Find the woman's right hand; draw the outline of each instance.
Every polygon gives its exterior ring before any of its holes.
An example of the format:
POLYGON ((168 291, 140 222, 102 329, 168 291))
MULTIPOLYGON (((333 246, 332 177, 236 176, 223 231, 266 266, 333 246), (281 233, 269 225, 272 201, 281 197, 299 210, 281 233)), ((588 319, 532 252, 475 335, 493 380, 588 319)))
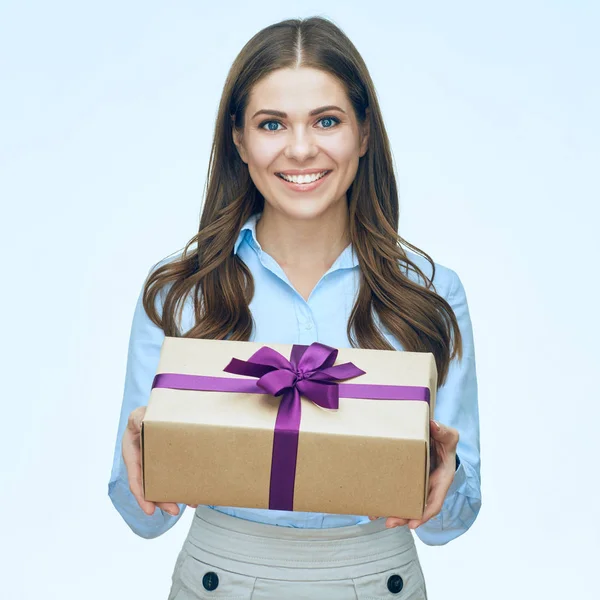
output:
POLYGON ((129 416, 128 423, 123 437, 122 446, 122 454, 127 471, 130 489, 143 511, 149 515, 153 515, 157 506, 170 514, 175 516, 179 514, 179 507, 177 503, 163 502, 153 502, 145 500, 143 495, 141 463, 141 449, 140 445, 141 425, 143 419, 147 408, 143 406, 133 410, 129 416))

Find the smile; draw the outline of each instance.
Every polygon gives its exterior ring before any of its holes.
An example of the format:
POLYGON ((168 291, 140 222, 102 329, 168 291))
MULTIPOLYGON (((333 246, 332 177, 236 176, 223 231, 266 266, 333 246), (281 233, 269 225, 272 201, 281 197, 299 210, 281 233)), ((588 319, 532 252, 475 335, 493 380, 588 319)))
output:
POLYGON ((287 176, 280 173, 276 173, 276 176, 289 188, 296 191, 310 191, 321 185, 323 181, 327 178, 331 171, 323 171, 323 172, 311 175, 297 176, 287 176))

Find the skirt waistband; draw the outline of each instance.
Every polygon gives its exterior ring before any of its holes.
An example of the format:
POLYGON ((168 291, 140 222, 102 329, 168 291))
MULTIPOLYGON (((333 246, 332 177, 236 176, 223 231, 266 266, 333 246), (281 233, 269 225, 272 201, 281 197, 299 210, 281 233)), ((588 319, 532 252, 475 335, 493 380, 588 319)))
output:
POLYGON ((383 561, 381 566, 389 560, 391 566, 416 559, 416 551, 412 533, 406 526, 385 529, 385 518, 358 525, 321 529, 303 529, 266 524, 240 519, 201 505, 196 510, 185 545, 186 551, 201 561, 218 560, 222 568, 230 568, 236 572, 258 577, 265 576, 264 572, 276 567, 281 576, 297 574, 298 569, 306 569, 316 573, 336 567, 337 576, 341 575, 340 568, 356 577, 362 572, 369 573, 374 561, 383 561))

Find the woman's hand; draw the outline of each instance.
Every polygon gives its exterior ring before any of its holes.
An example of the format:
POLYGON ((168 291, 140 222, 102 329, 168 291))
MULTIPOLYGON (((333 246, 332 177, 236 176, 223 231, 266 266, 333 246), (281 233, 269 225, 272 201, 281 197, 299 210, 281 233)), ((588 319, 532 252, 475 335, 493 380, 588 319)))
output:
MULTIPOLYGON (((408 525, 410 529, 414 529, 439 514, 449 488, 453 481, 456 467, 456 450, 459 439, 459 434, 457 430, 451 427, 439 424, 431 419, 430 424, 431 470, 429 480, 429 490, 428 499, 422 519, 408 519, 397 517, 388 517, 386 521, 386 528, 408 525)), ((368 517, 372 520, 380 517, 368 517)))
MULTIPOLYGON (((140 445, 141 425, 143 419, 146 411, 146 407, 138 407, 131 412, 126 429, 124 433, 122 444, 122 454, 127 471, 130 489, 143 511, 149 515, 153 515, 157 506, 174 516, 179 514, 179 507, 177 503, 162 502, 156 503, 145 500, 143 496, 141 465, 141 449, 140 445)), ((198 505, 193 505, 194 508, 198 505)))

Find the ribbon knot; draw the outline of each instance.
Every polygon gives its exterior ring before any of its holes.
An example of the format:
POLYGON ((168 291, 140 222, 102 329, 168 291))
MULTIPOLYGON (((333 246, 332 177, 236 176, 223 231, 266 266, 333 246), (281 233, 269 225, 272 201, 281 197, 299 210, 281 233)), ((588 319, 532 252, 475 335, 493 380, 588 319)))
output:
POLYGON ((300 381, 306 378, 307 376, 304 371, 303 371, 299 369, 295 371, 296 378, 295 381, 300 381))

